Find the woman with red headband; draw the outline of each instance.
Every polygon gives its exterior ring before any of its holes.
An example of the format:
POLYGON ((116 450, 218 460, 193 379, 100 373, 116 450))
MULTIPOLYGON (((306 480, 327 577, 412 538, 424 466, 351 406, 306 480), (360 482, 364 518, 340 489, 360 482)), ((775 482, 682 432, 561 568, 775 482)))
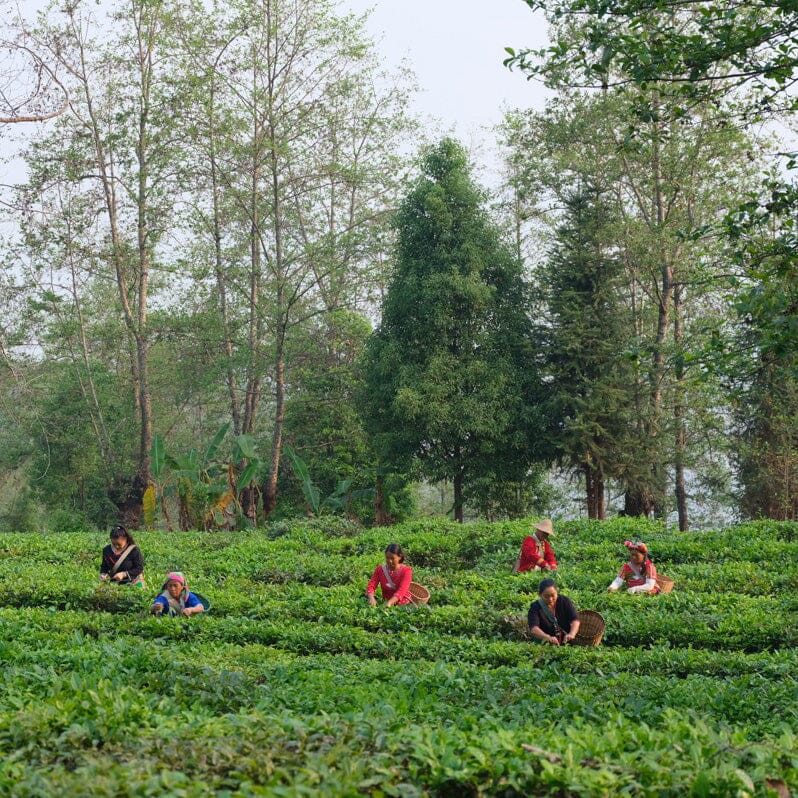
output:
POLYGON ((628 593, 645 593, 654 595, 660 592, 656 580, 656 569, 648 557, 648 550, 646 545, 641 541, 633 542, 628 540, 623 543, 629 551, 629 562, 624 564, 618 575, 608 588, 609 592, 615 592, 626 584, 628 593))

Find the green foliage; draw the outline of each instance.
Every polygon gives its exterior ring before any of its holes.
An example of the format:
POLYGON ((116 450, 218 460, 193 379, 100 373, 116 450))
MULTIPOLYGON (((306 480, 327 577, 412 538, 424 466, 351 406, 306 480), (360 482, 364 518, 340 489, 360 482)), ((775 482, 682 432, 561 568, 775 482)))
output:
POLYGON ((632 436, 635 422, 635 372, 630 358, 618 355, 627 349, 634 324, 632 313, 625 300, 624 266, 613 239, 618 230, 615 208, 605 193, 587 177, 564 197, 565 215, 555 234, 547 262, 540 271, 539 282, 545 305, 545 323, 541 329, 547 372, 552 379, 547 385, 547 415, 551 418, 547 441, 552 458, 569 468, 580 471, 586 476, 588 505, 591 517, 598 517, 597 496, 603 496, 605 480, 611 477, 621 480, 627 488, 647 480, 639 471, 640 448, 632 436))
MULTIPOLYGON (((292 391, 286 403, 285 435, 295 456, 300 457, 320 495, 332 498, 326 504, 326 511, 342 512, 368 523, 373 522, 377 454, 370 442, 356 408, 354 397, 363 388, 356 365, 371 330, 369 322, 360 314, 337 310, 308 326, 304 336, 297 339, 291 353, 292 371, 292 391)), ((295 515, 310 506, 313 513, 319 512, 308 499, 308 483, 293 469, 283 473, 277 514, 295 515)), ((383 501, 391 505, 393 519, 402 518, 407 513, 398 505, 407 480, 394 479, 383 501)))
POLYGON ((76 511, 64 509, 56 509, 48 514, 47 523, 47 529, 52 532, 57 533, 63 533, 81 531, 94 531, 95 527, 86 517, 83 513, 76 511))
POLYGON ((741 507, 746 517, 798 518, 798 359, 798 270, 795 253, 798 242, 798 193, 796 187, 779 180, 770 183, 768 196, 752 199, 726 218, 725 227, 730 240, 730 258, 743 277, 729 287, 736 323, 715 329, 707 346, 710 361, 730 386, 734 400, 734 417, 738 433, 734 445, 742 487, 741 507))
POLYGON ((722 0, 688 0, 676 3, 669 0, 526 0, 531 9, 543 11, 556 26, 549 47, 539 50, 509 50, 505 64, 516 66, 531 75, 545 75, 549 80, 604 88, 631 81, 640 86, 655 84, 667 89, 675 87, 682 99, 682 108, 708 98, 715 100, 747 84, 751 87, 748 98, 757 113, 768 112, 779 100, 794 108, 794 100, 785 95, 798 68, 798 52, 795 45, 798 23, 794 6, 786 0, 757 0, 732 8, 722 0))
POLYGON ((608 622, 604 643, 599 649, 543 647, 522 640, 502 619, 507 614, 523 614, 536 595, 537 576, 509 573, 529 521, 469 524, 427 521, 365 531, 340 518, 283 521, 264 530, 226 533, 138 533, 151 586, 170 568, 186 572, 191 587, 211 599, 212 612, 186 620, 149 617, 150 593, 95 582, 103 537, 86 533, 0 535, 0 658, 4 669, 0 701, 0 795, 251 796, 267 794, 548 796, 573 795, 766 796, 765 779, 781 778, 792 792, 798 787, 797 631, 784 621, 796 612, 798 524, 767 522, 691 534, 671 533, 658 523, 625 518, 605 523, 578 521, 557 524, 560 587, 582 607, 598 609, 608 622), (369 608, 361 594, 386 542, 401 540, 417 578, 432 590, 431 606, 387 611, 369 608), (623 539, 646 539, 658 567, 677 581, 674 593, 657 597, 608 595, 605 588, 624 558, 623 539))
POLYGON ((414 465, 418 473, 434 481, 449 480, 455 485, 455 515, 461 519, 463 499, 476 479, 490 474, 495 480, 523 480, 532 461, 532 440, 535 423, 536 369, 526 309, 527 290, 518 263, 483 210, 483 197, 470 178, 464 150, 447 138, 426 153, 422 166, 423 174, 401 206, 396 219, 398 234, 396 270, 383 303, 381 324, 367 344, 363 365, 364 388, 360 402, 369 431, 375 436, 384 461, 400 471, 414 465))
POLYGON ((60 364, 42 377, 41 395, 33 409, 33 416, 29 421, 31 432, 31 446, 27 470, 33 497, 50 511, 60 510, 81 515, 86 519, 73 529, 107 525, 116 517, 117 509, 112 500, 115 485, 128 482, 133 464, 125 455, 132 451, 131 436, 133 429, 125 402, 119 399, 121 384, 114 374, 98 366, 93 375, 94 384, 102 407, 107 428, 112 431, 107 450, 103 451, 96 433, 96 422, 85 396, 84 378, 76 368, 60 364))

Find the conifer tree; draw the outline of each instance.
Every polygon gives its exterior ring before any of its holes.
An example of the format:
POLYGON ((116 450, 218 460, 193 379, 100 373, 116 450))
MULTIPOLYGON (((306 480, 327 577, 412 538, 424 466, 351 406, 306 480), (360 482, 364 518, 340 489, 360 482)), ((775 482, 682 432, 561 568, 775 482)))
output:
POLYGON ((550 439, 552 456, 565 467, 578 470, 584 476, 587 511, 590 518, 604 519, 605 515, 604 491, 606 479, 612 476, 634 482, 634 456, 630 450, 629 429, 633 397, 628 387, 635 381, 629 363, 622 354, 627 347, 630 322, 621 292, 623 265, 611 245, 613 225, 612 207, 600 189, 588 184, 575 189, 565 199, 565 215, 549 257, 539 274, 547 312, 546 336, 547 370, 552 380, 547 385, 547 401, 554 432, 550 439))
POLYGON ((378 437, 385 460, 401 468, 413 466, 417 474, 433 481, 450 480, 454 487, 454 516, 461 522, 470 487, 478 480, 521 481, 527 473, 532 456, 532 442, 539 430, 534 401, 538 380, 527 309, 527 290, 520 265, 485 212, 483 195, 471 179, 465 154, 459 144, 446 138, 424 156, 421 176, 397 213, 396 270, 383 303, 381 324, 366 346, 363 412, 371 432, 378 437))

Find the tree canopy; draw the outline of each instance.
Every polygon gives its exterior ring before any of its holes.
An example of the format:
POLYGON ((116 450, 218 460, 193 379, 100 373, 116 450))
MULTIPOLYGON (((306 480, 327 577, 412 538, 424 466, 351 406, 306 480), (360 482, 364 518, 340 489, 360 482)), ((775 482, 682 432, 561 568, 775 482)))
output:
POLYGON ((421 475, 432 480, 450 480, 455 487, 454 514, 461 521, 470 486, 489 473, 495 483, 504 480, 522 481, 528 471, 536 428, 535 403, 537 372, 530 330, 527 293, 520 265, 485 212, 484 197, 470 177, 466 156, 460 144, 446 138, 424 155, 421 176, 397 212, 396 268, 383 304, 381 324, 367 345, 363 405, 370 429, 381 438, 383 456, 394 463, 413 464, 421 475))

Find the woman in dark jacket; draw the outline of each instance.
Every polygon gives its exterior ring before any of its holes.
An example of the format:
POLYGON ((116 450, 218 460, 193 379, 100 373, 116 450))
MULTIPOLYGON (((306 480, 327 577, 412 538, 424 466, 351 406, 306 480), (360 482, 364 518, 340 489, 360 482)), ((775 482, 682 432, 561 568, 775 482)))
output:
POLYGON ((580 624, 578 612, 572 601, 566 597, 559 594, 554 579, 548 578, 541 581, 538 591, 539 597, 531 606, 528 613, 528 624, 532 635, 541 642, 557 645, 568 643, 576 637, 580 624))
POLYGON ((103 549, 100 571, 100 581, 112 581, 122 584, 133 584, 140 587, 145 587, 143 572, 145 567, 142 553, 132 536, 123 525, 117 525, 110 532, 110 544, 103 549))

